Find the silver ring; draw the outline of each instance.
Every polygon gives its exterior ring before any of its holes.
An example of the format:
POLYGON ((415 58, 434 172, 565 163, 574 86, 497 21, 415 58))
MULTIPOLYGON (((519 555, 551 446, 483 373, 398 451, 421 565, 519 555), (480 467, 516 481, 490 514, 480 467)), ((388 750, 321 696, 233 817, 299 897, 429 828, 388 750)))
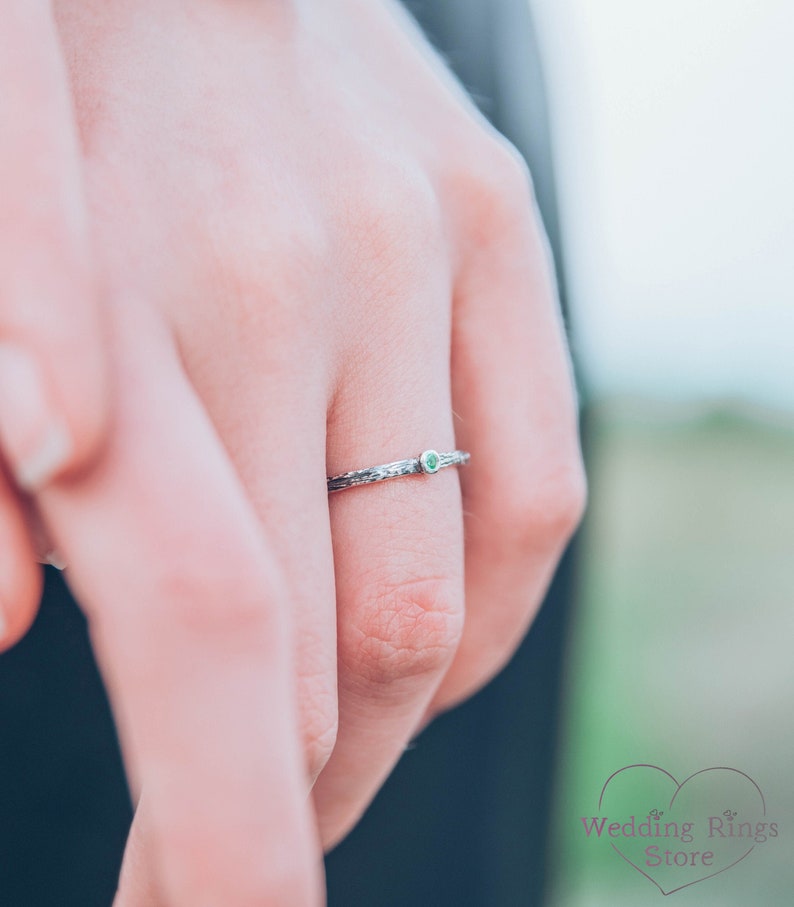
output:
POLYGON ((471 455, 467 452, 458 450, 446 453, 439 453, 434 450, 426 450, 419 457, 400 460, 386 464, 353 471, 327 478, 327 488, 329 493, 357 486, 383 481, 389 479, 418 474, 433 475, 443 468, 451 466, 459 466, 467 464, 471 455))

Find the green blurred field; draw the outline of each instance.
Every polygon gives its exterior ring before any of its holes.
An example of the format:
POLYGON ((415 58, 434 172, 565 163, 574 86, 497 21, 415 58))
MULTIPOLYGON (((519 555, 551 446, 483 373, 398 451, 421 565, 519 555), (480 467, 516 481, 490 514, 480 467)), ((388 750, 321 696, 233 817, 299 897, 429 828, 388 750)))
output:
POLYGON ((744 770, 757 780, 781 826, 779 837, 724 874, 669 896, 678 907, 785 907, 794 903, 794 502, 794 429, 782 419, 738 409, 676 411, 638 402, 602 404, 593 414, 590 459, 592 502, 585 530, 585 553, 574 636, 568 658, 566 730, 556 802, 550 907, 641 907, 668 902, 656 888, 614 854, 585 840, 578 817, 594 813, 602 784, 613 771, 637 761, 662 765, 680 779, 702 768, 724 764, 744 770))

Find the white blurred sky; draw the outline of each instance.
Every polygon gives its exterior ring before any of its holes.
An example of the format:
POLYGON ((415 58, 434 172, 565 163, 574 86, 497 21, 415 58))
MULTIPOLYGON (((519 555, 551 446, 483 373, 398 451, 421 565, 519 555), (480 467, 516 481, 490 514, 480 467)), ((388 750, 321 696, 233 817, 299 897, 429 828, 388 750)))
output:
POLYGON ((695 395, 740 396, 794 409, 794 0, 531 0, 540 33, 548 84, 577 347, 589 382, 596 392, 635 392, 674 397, 695 395))

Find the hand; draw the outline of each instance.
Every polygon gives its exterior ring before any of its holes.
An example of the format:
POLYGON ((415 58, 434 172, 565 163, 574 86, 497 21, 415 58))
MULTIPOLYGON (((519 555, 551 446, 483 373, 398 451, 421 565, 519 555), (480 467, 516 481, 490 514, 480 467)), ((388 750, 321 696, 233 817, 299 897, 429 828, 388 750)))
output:
MULTIPOLYGON (((281 628, 294 621, 299 723, 323 841, 330 846, 353 824, 422 721, 476 689, 504 663, 527 628, 563 546, 580 517, 584 494, 572 386, 542 233, 534 213, 528 179, 513 153, 487 128, 396 8, 366 0, 255 6, 137 2, 60 4, 60 26, 71 67, 99 253, 119 345, 121 402, 112 453, 98 475, 49 490, 42 503, 89 613, 129 759, 145 786, 138 827, 156 859, 155 886, 167 903, 196 903, 196 894, 232 905, 267 890, 279 841, 304 854, 311 842, 289 771, 291 730, 281 628), (434 448, 471 450, 471 466, 424 481, 403 480, 325 497, 325 475, 434 448), (260 518, 253 527, 238 483, 260 518), (287 792, 273 812, 266 793, 287 792), (224 730, 207 754, 208 731, 224 730)), ((138 904, 139 866, 133 864, 122 900, 138 904)))

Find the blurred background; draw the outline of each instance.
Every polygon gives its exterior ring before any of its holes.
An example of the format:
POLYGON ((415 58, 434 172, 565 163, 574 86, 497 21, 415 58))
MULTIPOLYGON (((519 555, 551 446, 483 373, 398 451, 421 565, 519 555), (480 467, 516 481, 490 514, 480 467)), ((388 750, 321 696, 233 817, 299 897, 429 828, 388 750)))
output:
POLYGON ((535 0, 532 4, 545 74, 573 345, 582 377, 592 507, 582 534, 580 568, 564 663, 563 703, 545 904, 549 907, 584 907, 655 904, 662 896, 649 882, 609 852, 582 837, 578 816, 596 814, 600 787, 612 772, 633 762, 655 762, 681 780, 699 769, 722 764, 742 769, 756 780, 781 824, 781 837, 729 872, 673 895, 680 905, 788 905, 794 887, 794 491, 794 5, 788 0, 669 0, 662 4, 633 0, 535 0))

